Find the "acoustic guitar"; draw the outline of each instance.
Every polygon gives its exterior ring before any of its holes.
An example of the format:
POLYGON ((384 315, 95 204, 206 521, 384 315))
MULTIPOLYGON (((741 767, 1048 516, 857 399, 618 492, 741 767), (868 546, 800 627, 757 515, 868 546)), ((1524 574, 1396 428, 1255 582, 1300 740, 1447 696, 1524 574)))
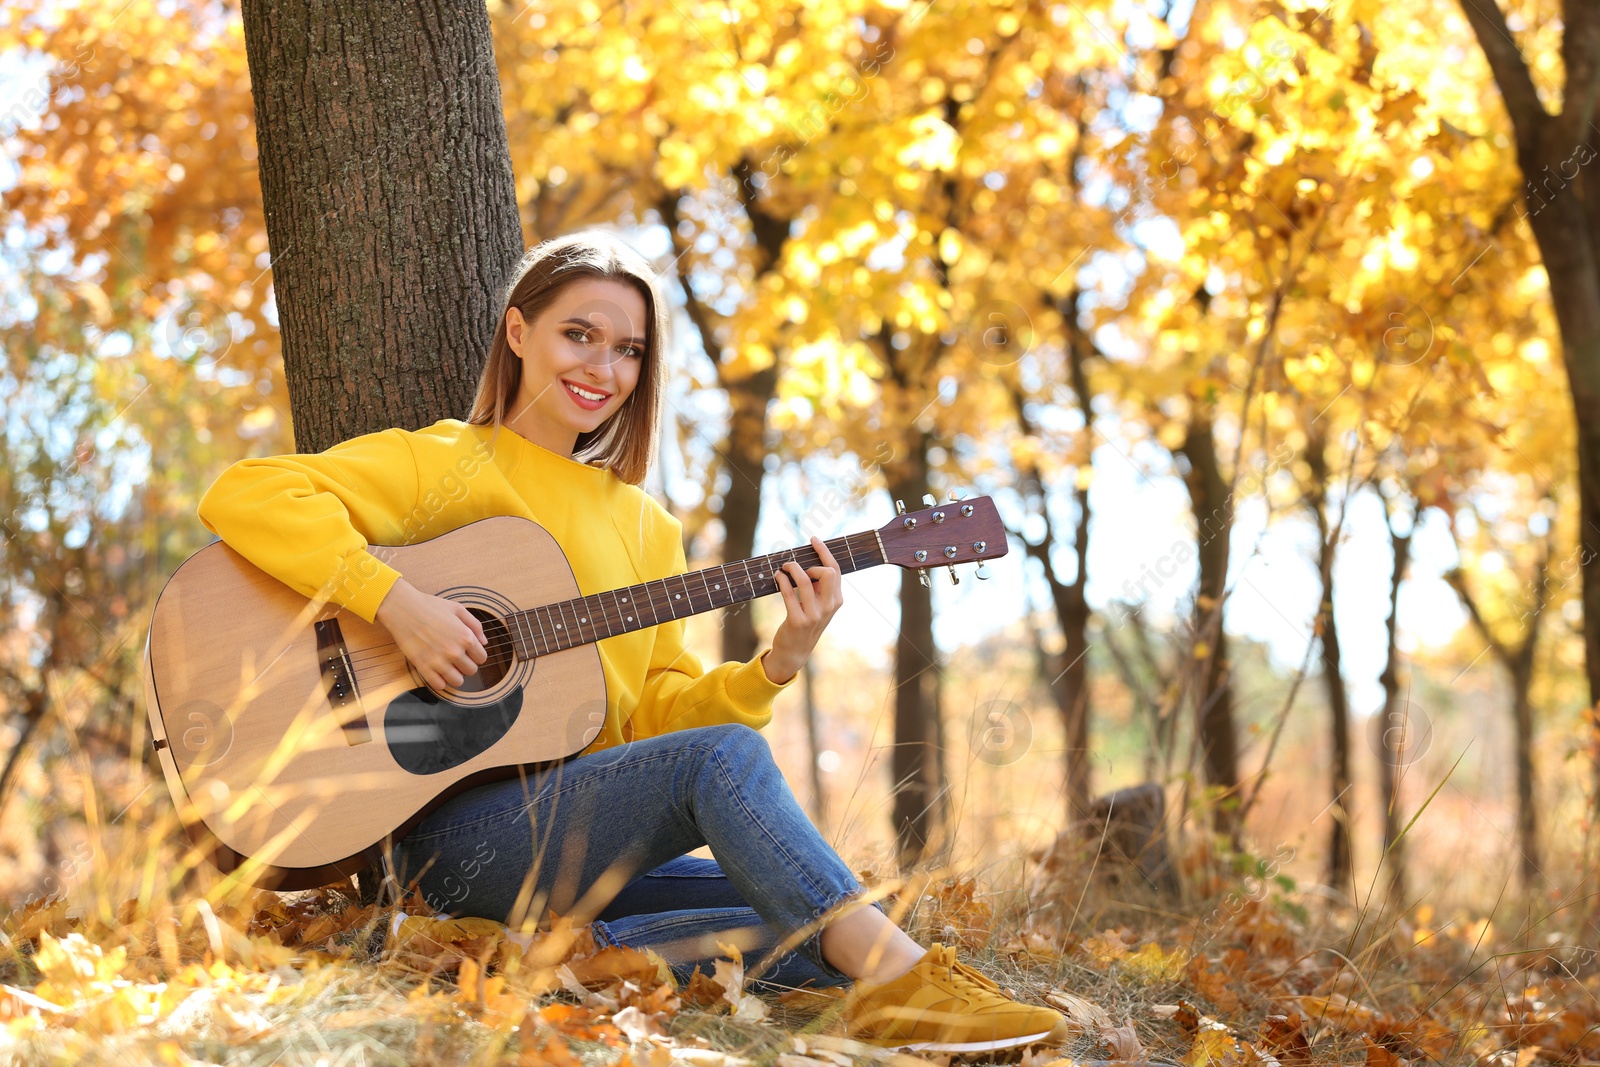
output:
MULTIPOLYGON (((220 540, 195 553, 170 577, 155 604, 143 659, 148 713, 156 754, 190 837, 219 869, 260 887, 297 890, 327 884, 361 870, 445 799, 475 785, 552 765, 579 752, 597 736, 605 719, 607 694, 597 640, 773 594, 776 570, 791 559, 808 568, 821 562, 810 545, 585 596, 555 538, 532 520, 489 517, 425 542, 374 550, 419 589, 462 603, 483 623, 487 661, 458 688, 428 688, 383 629, 329 602, 311 601, 257 568, 220 540)), ((986 561, 1006 554, 1006 534, 990 497, 935 504, 898 516, 883 527, 825 541, 844 574, 887 563, 922 571, 948 565, 986 561)))

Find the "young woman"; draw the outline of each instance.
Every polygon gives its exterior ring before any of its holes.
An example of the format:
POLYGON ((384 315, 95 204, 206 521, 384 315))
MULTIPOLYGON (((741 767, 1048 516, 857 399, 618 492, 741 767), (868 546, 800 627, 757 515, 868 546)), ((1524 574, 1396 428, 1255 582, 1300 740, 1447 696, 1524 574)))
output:
MULTIPOLYGON (((553 912, 589 921, 603 943, 652 947, 682 972, 718 956, 717 941, 739 943, 752 961, 781 942, 790 947, 766 981, 855 986, 840 1003, 849 1034, 878 1044, 947 1051, 1000 1050, 1045 1040, 1065 1023, 1059 1013, 1015 1002, 940 944, 924 950, 877 907, 859 901, 864 889, 800 809, 757 729, 770 721, 772 700, 792 682, 842 601, 840 569, 824 542, 812 538, 819 565, 788 564, 771 576, 787 612, 768 649, 747 663, 728 662, 706 670, 686 646, 682 619, 598 641, 608 696, 600 735, 577 756, 534 774, 470 789, 430 813, 393 848, 397 874, 445 911, 515 922, 553 912), (715 861, 685 855, 708 844, 715 861)), ((543 243, 526 253, 509 287, 470 418, 363 435, 317 454, 245 460, 225 470, 200 503, 201 520, 247 559, 307 596, 324 596, 384 628, 430 687, 458 686, 487 659, 483 627, 463 606, 417 588, 367 549, 429 539, 489 515, 517 515, 539 522, 561 546, 584 595, 686 572, 680 523, 639 487, 652 461, 663 404, 669 318, 656 273, 640 255, 604 232, 587 231, 543 243)))

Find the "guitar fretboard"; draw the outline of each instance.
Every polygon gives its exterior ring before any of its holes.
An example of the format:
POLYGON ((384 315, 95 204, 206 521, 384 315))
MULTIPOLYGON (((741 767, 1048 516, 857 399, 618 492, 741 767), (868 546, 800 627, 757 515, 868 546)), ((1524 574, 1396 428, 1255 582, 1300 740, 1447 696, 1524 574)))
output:
MULTIPOLYGON (((822 563, 816 550, 809 545, 517 612, 503 617, 512 635, 517 657, 527 659, 779 592, 774 573, 792 559, 805 569, 822 563)), ((868 531, 824 541, 844 574, 886 562, 875 531, 868 531)))

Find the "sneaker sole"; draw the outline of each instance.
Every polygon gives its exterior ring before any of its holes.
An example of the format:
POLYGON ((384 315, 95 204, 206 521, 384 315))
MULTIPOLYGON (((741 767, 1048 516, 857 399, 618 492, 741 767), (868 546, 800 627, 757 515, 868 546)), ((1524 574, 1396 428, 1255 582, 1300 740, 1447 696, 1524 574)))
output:
POLYGON ((996 1051, 1018 1047, 1042 1041, 1050 1036, 1053 1031, 1045 1031, 1033 1035, 988 1041, 956 1043, 952 1042, 900 1042, 877 1046, 886 1048, 910 1051, 930 1051, 954 1053, 996 1051))

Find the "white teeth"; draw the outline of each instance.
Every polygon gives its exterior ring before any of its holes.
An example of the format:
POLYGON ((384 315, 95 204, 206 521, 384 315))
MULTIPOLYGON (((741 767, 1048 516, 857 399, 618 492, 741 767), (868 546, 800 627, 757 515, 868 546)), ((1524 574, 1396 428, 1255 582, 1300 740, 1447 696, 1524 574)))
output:
POLYGON ((581 397, 594 401, 605 399, 605 394, 590 393, 569 383, 566 383, 569 389, 581 397))

